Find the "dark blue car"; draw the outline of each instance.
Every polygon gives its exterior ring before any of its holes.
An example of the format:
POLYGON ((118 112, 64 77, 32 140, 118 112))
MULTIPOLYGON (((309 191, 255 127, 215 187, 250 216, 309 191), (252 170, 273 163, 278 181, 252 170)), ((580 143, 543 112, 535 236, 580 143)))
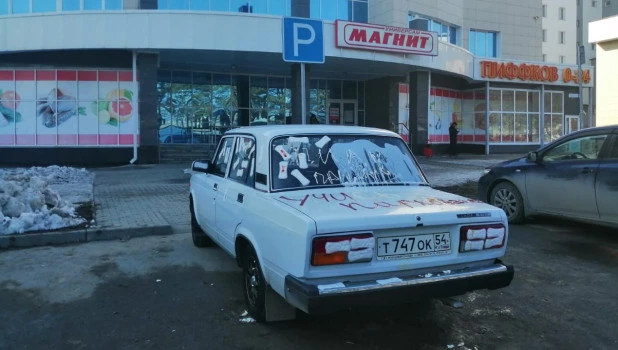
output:
POLYGON ((485 169, 485 173, 479 180, 479 199, 503 209, 512 224, 522 223, 528 217, 534 215, 545 215, 556 216, 578 221, 618 227, 618 125, 612 125, 585 129, 569 134, 528 154, 521 158, 503 162, 485 169))

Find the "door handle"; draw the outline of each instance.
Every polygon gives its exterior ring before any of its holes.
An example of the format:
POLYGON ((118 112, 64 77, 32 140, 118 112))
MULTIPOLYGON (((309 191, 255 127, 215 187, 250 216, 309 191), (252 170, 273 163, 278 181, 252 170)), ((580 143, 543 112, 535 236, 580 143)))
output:
POLYGON ((583 168, 582 173, 585 174, 594 173, 595 170, 590 168, 583 168))
POLYGON ((213 190, 216 191, 218 190, 218 184, 215 183, 213 186, 213 190))
POLYGON ((240 203, 243 203, 244 197, 245 196, 241 193, 239 193, 237 197, 237 201, 240 203))

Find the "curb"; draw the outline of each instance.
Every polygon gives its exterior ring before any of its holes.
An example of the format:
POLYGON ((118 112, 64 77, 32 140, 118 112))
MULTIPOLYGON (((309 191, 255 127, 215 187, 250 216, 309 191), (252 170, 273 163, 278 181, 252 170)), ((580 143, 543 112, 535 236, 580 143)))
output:
POLYGON ((419 160, 419 163, 421 166, 425 164, 428 165, 434 165, 446 167, 461 167, 470 168, 483 169, 486 167, 485 165, 473 164, 468 163, 468 164, 459 163, 442 161, 434 160, 428 160, 424 159, 423 161, 419 160))
POLYGON ((0 250, 14 248, 27 248, 40 246, 59 245, 83 243, 97 241, 116 240, 114 239, 127 240, 136 237, 163 235, 169 235, 173 233, 171 225, 157 225, 155 226, 133 227, 111 228, 89 228, 70 231, 40 233, 0 236, 0 250))

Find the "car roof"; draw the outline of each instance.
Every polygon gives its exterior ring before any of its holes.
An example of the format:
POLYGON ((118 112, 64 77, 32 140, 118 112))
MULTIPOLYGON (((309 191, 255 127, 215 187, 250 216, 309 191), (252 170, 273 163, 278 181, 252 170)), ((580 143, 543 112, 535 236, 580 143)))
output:
POLYGON ((323 134, 361 134, 379 136, 391 136, 400 137, 397 133, 384 129, 359 126, 352 126, 316 124, 302 125, 304 124, 289 124, 287 125, 262 125, 238 127, 227 131, 225 135, 244 134, 249 134, 261 139, 271 139, 280 135, 299 134, 314 134, 318 135, 323 134))

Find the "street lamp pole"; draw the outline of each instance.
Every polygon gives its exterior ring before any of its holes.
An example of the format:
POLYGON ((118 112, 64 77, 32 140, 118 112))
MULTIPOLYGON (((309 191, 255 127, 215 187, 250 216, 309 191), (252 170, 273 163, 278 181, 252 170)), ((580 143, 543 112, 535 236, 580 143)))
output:
POLYGON ((585 53, 584 46, 580 44, 578 47, 578 72, 579 94, 579 130, 583 129, 583 83, 582 64, 585 60, 585 53))

